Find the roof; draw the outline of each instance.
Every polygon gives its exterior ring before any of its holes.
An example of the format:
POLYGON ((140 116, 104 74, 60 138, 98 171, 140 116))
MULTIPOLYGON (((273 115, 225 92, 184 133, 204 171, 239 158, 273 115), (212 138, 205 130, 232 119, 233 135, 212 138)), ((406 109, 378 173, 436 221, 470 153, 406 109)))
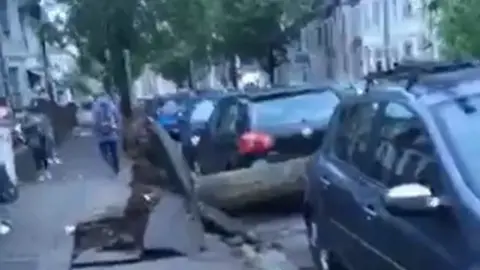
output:
POLYGON ((333 89, 332 87, 324 86, 313 87, 305 86, 294 86, 290 87, 286 87, 270 88, 258 91, 246 92, 240 95, 240 96, 252 101, 257 101, 277 98, 282 97, 298 95, 317 92, 320 92, 333 89))
POLYGON ((417 73, 413 72, 413 78, 411 71, 407 72, 400 71, 389 74, 374 74, 373 77, 381 79, 380 83, 371 87, 369 94, 378 97, 382 96, 387 99, 389 98, 393 99, 405 97, 413 97, 414 99, 422 102, 429 106, 445 101, 456 99, 474 94, 480 94, 480 77, 480 66, 474 64, 462 66, 451 66, 443 65, 437 70, 433 69, 424 73, 421 70, 417 73), (408 82, 413 79, 410 89, 408 89, 408 82))

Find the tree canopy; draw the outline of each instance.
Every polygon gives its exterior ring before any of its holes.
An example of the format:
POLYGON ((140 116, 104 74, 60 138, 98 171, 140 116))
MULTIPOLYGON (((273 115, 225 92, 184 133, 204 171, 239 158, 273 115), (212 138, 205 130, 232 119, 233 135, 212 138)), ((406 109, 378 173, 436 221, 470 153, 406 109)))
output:
POLYGON ((279 64, 285 56, 285 46, 295 37, 289 29, 295 20, 315 11, 316 0, 232 0, 228 1, 208 0, 131 0, 117 1, 95 0, 57 0, 61 4, 69 6, 67 19, 61 27, 49 25, 45 29, 50 41, 58 45, 74 44, 80 52, 79 62, 82 71, 89 72, 93 61, 101 64, 108 73, 112 63, 108 63, 108 57, 114 56, 107 53, 114 54, 115 49, 129 49, 133 60, 133 75, 138 74, 144 64, 149 63, 166 77, 178 83, 186 80, 190 74, 190 62, 205 63, 213 60, 226 59, 232 56, 257 60, 266 70, 270 66, 279 64))
POLYGON ((434 18, 437 24, 437 28, 438 34, 442 41, 444 48, 444 53, 451 57, 467 57, 480 58, 480 39, 478 35, 480 31, 480 27, 478 24, 478 20, 480 17, 480 2, 473 0, 465 0, 445 1, 437 0, 430 3, 430 8, 434 13, 434 18))

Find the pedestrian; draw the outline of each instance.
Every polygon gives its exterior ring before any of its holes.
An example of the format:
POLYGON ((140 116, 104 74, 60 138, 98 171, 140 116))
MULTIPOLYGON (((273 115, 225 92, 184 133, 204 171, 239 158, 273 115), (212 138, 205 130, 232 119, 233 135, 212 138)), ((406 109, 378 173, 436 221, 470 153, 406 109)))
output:
POLYGON ((48 150, 47 133, 43 126, 42 120, 37 118, 29 117, 30 122, 28 126, 25 130, 25 144, 31 149, 36 168, 38 175, 38 180, 43 181, 47 179, 51 179, 51 175, 49 171, 48 150))
POLYGON ((113 99, 107 95, 102 95, 96 99, 93 105, 94 128, 94 132, 98 140, 98 144, 100 152, 105 161, 110 165, 117 175, 119 171, 118 143, 119 137, 120 115, 113 99))
POLYGON ((43 122, 42 120, 43 127, 41 127, 45 130, 46 138, 46 144, 48 160, 49 164, 60 164, 62 163, 60 159, 56 150, 54 133, 52 124, 48 117, 44 117, 43 122))

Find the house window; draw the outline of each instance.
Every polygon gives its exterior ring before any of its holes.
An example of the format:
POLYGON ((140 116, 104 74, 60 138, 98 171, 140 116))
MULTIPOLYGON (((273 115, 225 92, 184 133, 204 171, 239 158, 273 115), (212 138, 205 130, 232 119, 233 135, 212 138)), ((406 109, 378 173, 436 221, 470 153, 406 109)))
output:
POLYGON ((381 25, 380 24, 380 3, 379 1, 375 1, 372 6, 372 15, 373 23, 377 26, 381 25))
POLYGON ((394 64, 395 63, 399 62, 399 56, 397 48, 393 48, 391 51, 391 58, 394 64))
POLYGON ((322 27, 318 27, 317 30, 317 42, 318 46, 322 46, 323 44, 323 29, 322 27))
POLYGON ((407 57, 412 57, 413 55, 413 46, 411 42, 410 41, 406 41, 404 44, 404 56, 407 57))
POLYGON ((413 10, 411 0, 404 0, 403 11, 403 16, 406 18, 411 17, 413 13, 413 10))
POLYGON ((7 9, 8 5, 7 4, 7 0, 0 0, 0 24, 3 31, 5 35, 9 35, 10 33, 10 28, 8 20, 8 16, 7 9))
POLYGON ((371 69, 371 57, 372 57, 370 48, 366 47, 364 49, 364 66, 366 70, 366 72, 369 72, 371 69))
POLYGON ((25 46, 28 50, 29 45, 28 44, 26 29, 25 20, 27 19, 25 15, 25 13, 21 12, 19 15, 20 23, 22 34, 23 41, 25 45, 25 46))
POLYGON ((10 86, 11 101, 14 108, 20 108, 22 104, 22 98, 20 90, 19 81, 19 71, 17 67, 9 67, 8 70, 8 79, 10 86))
POLYGON ((392 0, 392 11, 391 9, 392 18, 396 19, 397 17, 397 0, 392 0))
POLYGON ((369 8, 368 4, 365 4, 364 8, 365 12, 363 14, 363 19, 364 29, 368 29, 370 25, 370 6, 369 8))

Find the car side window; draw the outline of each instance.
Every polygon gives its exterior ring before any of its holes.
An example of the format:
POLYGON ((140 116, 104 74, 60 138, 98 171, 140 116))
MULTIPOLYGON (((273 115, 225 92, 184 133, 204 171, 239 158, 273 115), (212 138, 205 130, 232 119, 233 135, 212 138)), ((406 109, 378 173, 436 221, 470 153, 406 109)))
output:
POLYGON ((428 186, 434 190, 440 190, 439 177, 439 166, 435 156, 435 148, 425 127, 421 119, 418 115, 401 104, 395 103, 388 103, 383 112, 380 130, 380 139, 376 145, 374 163, 371 176, 387 187, 391 187, 406 183, 417 182, 428 186))
POLYGON ((365 103, 363 104, 358 104, 354 106, 346 108, 340 115, 340 125, 336 135, 335 150, 336 156, 340 159, 350 164, 363 173, 368 174, 369 170, 371 157, 368 157, 370 140, 372 132, 374 119, 378 110, 378 103, 365 103))
POLYGON ((223 114, 225 107, 225 103, 222 101, 220 101, 213 111, 209 118, 208 123, 208 129, 211 135, 218 131, 217 130, 220 124, 222 114, 223 114))
POLYGON ((226 134, 235 133, 236 131, 237 125, 237 121, 239 114, 239 110, 237 104, 230 104, 231 105, 226 109, 224 114, 222 114, 219 124, 217 132, 221 134, 226 134))

